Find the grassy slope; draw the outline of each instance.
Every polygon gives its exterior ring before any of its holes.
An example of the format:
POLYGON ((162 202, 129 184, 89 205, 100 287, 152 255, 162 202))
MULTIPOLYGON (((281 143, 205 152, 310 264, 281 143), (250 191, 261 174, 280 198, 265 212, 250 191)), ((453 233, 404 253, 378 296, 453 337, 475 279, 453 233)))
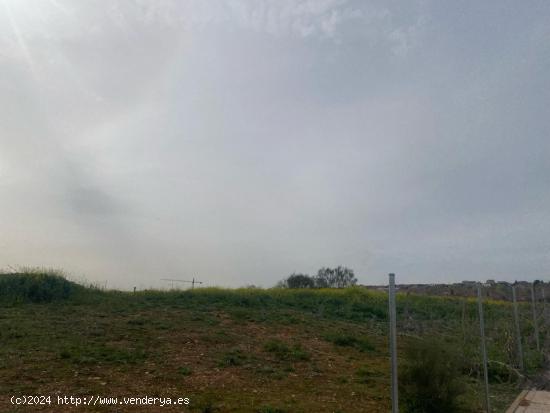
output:
MULTIPOLYGON (((385 295, 357 289, 304 291, 280 290, 235 290, 201 289, 190 292, 143 292, 136 294, 75 289, 69 298, 39 303, 13 303, 12 296, 0 297, 0 411, 41 411, 36 408, 15 408, 7 404, 7 395, 22 394, 191 397, 191 404, 187 411, 206 412, 389 412, 389 369, 385 295)), ((400 318, 410 320, 402 325, 399 341, 402 350, 417 334, 429 339, 434 334, 444 332, 450 342, 467 339, 475 359, 475 334, 470 334, 473 323, 462 324, 462 301, 421 297, 401 297, 399 301, 400 318)), ((511 384, 492 384, 495 411, 500 411, 513 398, 515 391, 511 384)), ((469 394, 464 403, 474 409, 479 408, 481 401, 479 380, 470 379, 469 394)), ((492 302, 488 307, 488 321, 505 319, 509 306, 492 302)), ((98 407, 64 409, 56 406, 55 411, 113 411, 98 407)), ((475 316, 475 303, 468 302, 464 316, 468 322, 475 316)), ((129 406, 116 411, 159 411, 159 409, 129 406)), ((163 407, 162 411, 183 411, 179 408, 163 407)), ((493 352, 495 360, 504 355, 493 352)), ((53 411, 47 405, 42 411, 53 411)))

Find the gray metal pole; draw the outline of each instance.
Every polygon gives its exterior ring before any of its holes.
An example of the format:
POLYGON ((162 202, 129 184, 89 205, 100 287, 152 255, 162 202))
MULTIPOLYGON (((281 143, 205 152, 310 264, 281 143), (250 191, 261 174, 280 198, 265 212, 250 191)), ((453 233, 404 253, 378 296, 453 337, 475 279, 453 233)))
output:
POLYGON ((534 282, 531 285, 531 292, 532 304, 533 318, 534 330, 535 338, 537 349, 537 351, 540 351, 540 343, 539 336, 538 323, 536 311, 535 293, 534 282))
POLYGON ((524 369, 523 353, 521 335, 519 321, 518 311, 516 295, 516 287, 512 285, 512 296, 513 302, 514 318, 517 344, 518 358, 519 369, 523 371, 524 369))
POLYGON ((390 330, 390 343, 391 365, 391 379, 392 413, 398 413, 398 387, 397 354, 396 323, 396 314, 395 291, 395 274, 391 273, 389 275, 389 308, 390 330))
POLYGON ((546 304, 545 293, 544 282, 541 282, 541 290, 543 306, 543 319, 545 327, 547 327, 548 323, 547 317, 546 304))
POLYGON ((487 356, 485 338, 484 320, 483 313, 482 294, 481 285, 479 282, 477 287, 478 291, 478 301, 479 317, 480 325, 481 347, 484 374, 485 390, 485 395, 486 409, 487 413, 490 413, 491 409, 490 407, 489 392, 488 374, 487 363, 487 356))
POLYGON ((462 302, 462 321, 461 328, 462 326, 463 343, 465 347, 466 339, 466 299, 463 299, 462 302))

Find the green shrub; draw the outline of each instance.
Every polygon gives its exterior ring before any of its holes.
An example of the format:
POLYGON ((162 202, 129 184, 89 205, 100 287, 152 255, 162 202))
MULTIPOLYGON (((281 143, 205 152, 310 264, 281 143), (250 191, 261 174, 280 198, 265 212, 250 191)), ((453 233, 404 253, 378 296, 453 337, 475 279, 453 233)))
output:
POLYGON ((278 359, 283 360, 292 361, 309 360, 311 355, 307 352, 298 344, 293 345, 292 347, 283 342, 279 340, 271 340, 266 342, 264 346, 265 350, 272 353, 276 355, 278 359))
POLYGON ((357 349, 362 352, 369 351, 374 351, 375 349, 374 345, 368 341, 366 337, 359 337, 350 334, 337 332, 329 333, 324 335, 324 339, 338 346, 345 347, 352 347, 357 349))
POLYGON ((534 349, 524 349, 524 360, 526 371, 530 373, 533 373, 543 366, 544 362, 544 357, 541 352, 539 352, 534 349))
POLYGON ((373 369, 369 366, 367 365, 359 368, 355 373, 359 382, 362 383, 369 383, 382 377, 383 377, 383 374, 379 371, 373 369))
POLYGON ((219 367, 235 366, 239 366, 244 364, 248 359, 245 353, 241 349, 235 348, 228 351, 224 354, 219 362, 219 367))
POLYGON ((508 383, 517 381, 519 378, 518 373, 512 369, 506 364, 495 360, 489 360, 488 367, 488 377, 490 383, 508 383))
POLYGON ((60 273, 50 271, 38 271, 10 274, 0 274, 0 300, 14 303, 19 302, 45 303, 57 300, 63 300, 68 298, 78 290, 85 288, 65 279, 60 273))
POLYGON ((192 372, 192 371, 189 367, 185 366, 183 366, 178 369, 178 373, 183 376, 189 376, 192 372))
POLYGON ((461 359, 456 355, 460 353, 448 349, 447 345, 436 340, 423 341, 419 340, 410 345, 406 352, 406 360, 400 376, 401 398, 405 411, 409 413, 439 413, 443 412, 450 413, 461 411, 457 398, 466 391, 461 372, 461 359))
POLYGON ((217 395, 211 391, 207 391, 198 395, 193 402, 193 407, 194 405, 193 411, 196 411, 200 413, 212 413, 221 411, 219 410, 216 405, 218 401, 218 395, 217 395))

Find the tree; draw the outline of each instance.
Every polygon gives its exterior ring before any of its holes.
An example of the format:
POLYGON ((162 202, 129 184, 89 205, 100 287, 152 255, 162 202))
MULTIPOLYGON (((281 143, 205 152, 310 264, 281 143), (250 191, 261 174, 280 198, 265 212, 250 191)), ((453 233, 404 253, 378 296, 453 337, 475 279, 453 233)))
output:
POLYGON ((335 268, 328 268, 324 267, 319 270, 315 279, 315 286, 319 288, 343 288, 355 285, 358 282, 354 274, 353 270, 346 267, 339 266, 335 268))
POLYGON ((306 274, 294 273, 285 279, 278 282, 276 287, 283 288, 343 288, 356 285, 357 281, 354 274, 353 270, 346 267, 339 266, 335 268, 330 268, 324 267, 319 270, 316 276, 310 276, 306 274))
POLYGON ((288 288, 315 288, 315 282, 313 278, 308 275, 304 274, 296 274, 294 273, 288 277, 286 281, 288 288))

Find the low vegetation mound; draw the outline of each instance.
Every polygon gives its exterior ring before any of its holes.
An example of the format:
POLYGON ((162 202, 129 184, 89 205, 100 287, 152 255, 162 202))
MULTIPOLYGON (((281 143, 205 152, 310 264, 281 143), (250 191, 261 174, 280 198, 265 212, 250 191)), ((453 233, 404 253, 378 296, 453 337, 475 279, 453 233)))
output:
POLYGON ((12 303, 24 302, 41 303, 46 303, 58 300, 65 300, 79 292, 85 291, 85 287, 79 285, 66 279, 61 273, 50 271, 27 271, 16 273, 0 273, 0 301, 12 303))

